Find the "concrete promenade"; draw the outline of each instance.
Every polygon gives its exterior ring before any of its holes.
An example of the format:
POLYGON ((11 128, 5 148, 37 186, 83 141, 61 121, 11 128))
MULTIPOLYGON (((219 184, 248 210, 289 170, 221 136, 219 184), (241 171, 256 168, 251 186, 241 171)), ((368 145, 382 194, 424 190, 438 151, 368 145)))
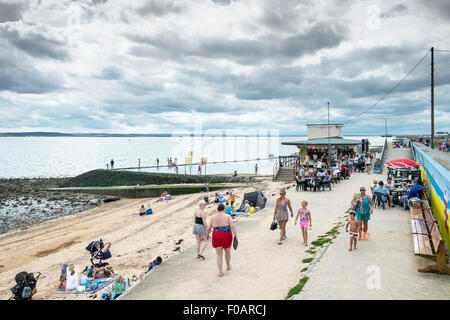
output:
MULTIPOLYGON (((335 239, 334 243, 328 250, 299 295, 295 295, 294 299, 304 300, 313 299, 363 299, 417 299, 421 300, 434 299, 450 299, 450 276, 420 273, 418 269, 434 263, 430 260, 415 256, 411 231, 409 212, 397 207, 385 209, 376 208, 369 223, 370 240, 359 242, 357 251, 349 252, 349 235, 343 232, 335 239)), ((400 158, 408 158, 409 149, 388 149, 387 161, 400 158)), ((371 174, 371 179, 386 180, 386 174, 376 175, 371 174)))
MULTIPOLYGON (((279 230, 270 231, 269 227, 272 221, 275 200, 278 195, 268 198, 267 207, 252 217, 243 219, 236 225, 239 238, 239 246, 236 251, 232 249, 232 271, 224 271, 224 277, 217 277, 216 254, 210 243, 205 253, 206 261, 200 261, 196 259, 195 247, 191 247, 181 253, 166 261, 151 274, 128 292, 122 299, 284 299, 287 295, 288 291, 298 283, 301 277, 300 270, 309 265, 301 263, 303 259, 312 256, 306 252, 311 246, 306 247, 302 245, 301 234, 299 226, 294 226, 294 221, 291 217, 287 226, 287 241, 278 246, 279 230)), ((309 230, 309 242, 333 228, 335 221, 342 220, 353 193, 358 192, 359 186, 364 185, 368 188, 370 179, 374 176, 358 172, 349 179, 335 185, 331 191, 311 192, 297 191, 291 187, 287 192, 287 196, 292 202, 294 211, 299 208, 302 200, 308 200, 312 216, 312 230, 309 230)))
MULTIPOLYGON (((121 298, 126 299, 187 299, 191 300, 216 299, 284 299, 291 288, 295 286, 304 275, 300 271, 311 264, 301 262, 312 255, 304 251, 310 248, 301 245, 301 235, 298 225, 294 227, 292 218, 287 225, 287 240, 281 245, 277 244, 280 231, 270 231, 269 227, 277 194, 269 197, 266 208, 254 216, 244 219, 236 225, 239 237, 239 246, 237 250, 232 250, 232 271, 224 271, 223 278, 218 278, 215 253, 210 244, 205 252, 206 261, 195 260, 195 248, 191 247, 165 262, 146 278, 135 286, 121 298)), ((369 224, 370 240, 359 243, 357 251, 348 252, 349 240, 348 234, 341 232, 314 267, 309 274, 310 278, 300 294, 294 295, 294 299, 450 299, 450 277, 417 273, 418 268, 428 265, 431 261, 414 256, 413 246, 408 212, 398 208, 388 208, 385 211, 376 208, 369 224)), ((336 222, 343 221, 353 193, 359 192, 359 186, 365 186, 368 191, 373 179, 385 179, 385 173, 381 176, 363 173, 354 173, 350 179, 335 185, 331 191, 315 192, 297 192, 291 187, 287 192, 287 197, 291 200, 294 210, 298 209, 302 200, 307 200, 312 214, 312 230, 309 230, 309 242, 333 228, 336 222)), ((388 150, 387 161, 397 158, 409 158, 410 149, 388 150)))

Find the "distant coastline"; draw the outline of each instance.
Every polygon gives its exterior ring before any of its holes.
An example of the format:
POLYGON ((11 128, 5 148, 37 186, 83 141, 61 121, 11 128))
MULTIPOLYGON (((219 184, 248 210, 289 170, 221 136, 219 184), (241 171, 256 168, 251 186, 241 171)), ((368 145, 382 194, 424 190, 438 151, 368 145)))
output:
MULTIPOLYGON (((174 137, 184 136, 199 137, 216 137, 214 136, 223 137, 271 137, 268 135, 246 135, 204 134, 184 134, 180 133, 175 134, 165 133, 143 134, 137 134, 133 133, 127 134, 105 133, 71 133, 49 132, 0 132, 0 137, 174 137)), ((306 137, 306 134, 280 134, 279 137, 306 137)), ((344 136, 361 136, 361 134, 348 134, 344 136)), ((380 136, 378 135, 368 135, 364 134, 363 136, 380 136)))

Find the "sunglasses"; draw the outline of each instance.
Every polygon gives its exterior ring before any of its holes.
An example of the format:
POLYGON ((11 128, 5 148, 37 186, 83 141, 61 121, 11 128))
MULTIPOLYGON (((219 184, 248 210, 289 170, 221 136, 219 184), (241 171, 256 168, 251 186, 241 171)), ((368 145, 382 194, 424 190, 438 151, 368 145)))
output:
POLYGON ((364 189, 360 189, 360 191, 367 191, 364 189))

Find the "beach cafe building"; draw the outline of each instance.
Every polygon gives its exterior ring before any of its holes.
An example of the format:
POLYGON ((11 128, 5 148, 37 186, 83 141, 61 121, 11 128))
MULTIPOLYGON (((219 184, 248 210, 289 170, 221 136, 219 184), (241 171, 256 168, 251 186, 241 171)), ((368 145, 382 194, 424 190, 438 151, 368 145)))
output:
POLYGON ((316 162, 320 159, 326 161, 328 154, 328 146, 330 143, 332 159, 336 159, 346 155, 354 155, 363 151, 361 147, 364 143, 360 140, 356 140, 344 139, 342 132, 343 124, 307 124, 307 131, 308 135, 306 140, 293 141, 289 142, 282 142, 283 145, 292 145, 297 146, 299 150, 300 162, 302 164, 309 164, 311 161, 316 162))

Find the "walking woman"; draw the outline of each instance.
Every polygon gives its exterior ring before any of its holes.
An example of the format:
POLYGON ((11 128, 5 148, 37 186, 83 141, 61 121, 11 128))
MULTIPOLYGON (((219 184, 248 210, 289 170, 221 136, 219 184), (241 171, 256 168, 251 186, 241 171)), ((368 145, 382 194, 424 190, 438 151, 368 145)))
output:
POLYGON ((204 258, 203 253, 208 243, 206 233, 206 225, 207 227, 206 219, 206 215, 204 212, 206 205, 205 201, 200 201, 198 205, 198 210, 194 214, 194 221, 193 234, 195 235, 197 243, 197 259, 201 259, 205 260, 205 256, 204 258))
POLYGON ((296 186, 296 191, 298 192, 301 187, 301 183, 302 183, 301 179, 299 175, 299 172, 297 171, 295 176, 296 186))
POLYGON ((291 204, 289 199, 286 198, 286 193, 285 189, 280 191, 280 196, 277 200, 275 206, 275 208, 273 220, 277 220, 278 223, 280 227, 280 239, 278 243, 280 246, 282 243, 282 241, 286 239, 286 229, 285 231, 287 221, 288 221, 289 216, 288 211, 288 207, 291 213, 291 217, 293 217, 293 212, 291 204))
POLYGON ((237 234, 231 216, 226 214, 224 210, 225 208, 223 204, 219 204, 217 213, 212 216, 210 220, 206 234, 208 240, 211 229, 213 229, 212 238, 212 245, 216 250, 217 257, 218 275, 219 277, 223 276, 222 268, 223 264, 223 254, 225 251, 225 258, 226 262, 227 270, 231 270, 231 254, 230 249, 234 235, 237 241, 237 234))
POLYGON ((372 155, 369 153, 367 153, 366 156, 366 161, 365 161, 367 172, 368 173, 370 174, 371 173, 372 163, 372 155))
POLYGON ((362 240, 362 232, 367 233, 368 229, 368 221, 370 220, 370 216, 373 212, 373 202, 371 197, 366 194, 366 190, 365 187, 361 187, 360 190, 360 199, 359 206, 356 207, 356 218, 358 222, 360 227, 359 228, 360 231, 359 236, 359 240, 362 240))

